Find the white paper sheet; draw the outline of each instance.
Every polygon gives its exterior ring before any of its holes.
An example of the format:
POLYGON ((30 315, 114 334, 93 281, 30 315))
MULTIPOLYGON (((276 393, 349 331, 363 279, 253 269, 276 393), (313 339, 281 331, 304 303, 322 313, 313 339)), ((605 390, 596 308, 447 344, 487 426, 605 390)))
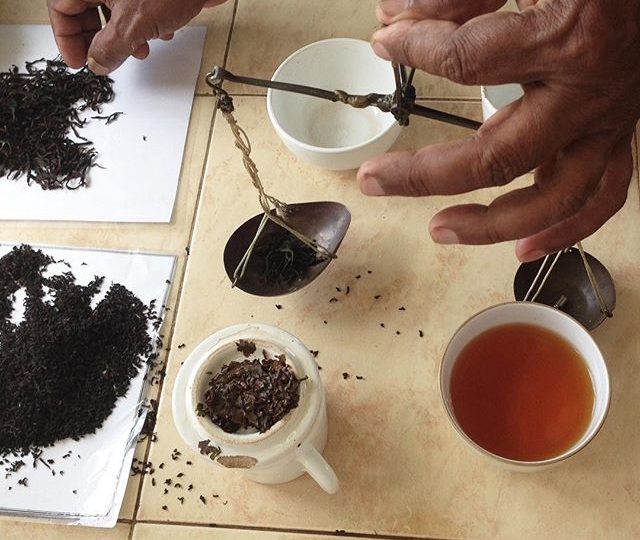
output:
MULTIPOLYGON (((104 107, 104 116, 120 110, 125 114, 107 127, 103 121, 93 120, 80 133, 93 141, 99 155, 98 162, 104 169, 94 167, 90 174, 90 187, 73 190, 44 191, 37 185, 27 186, 24 179, 14 183, 0 177, 0 220, 96 221, 105 222, 170 222, 175 201, 195 87, 200 67, 206 27, 190 27, 179 31, 171 42, 152 41, 150 58, 144 61, 130 59, 112 75, 116 96, 113 102, 104 107)), ((51 29, 44 25, 0 25, 0 71, 6 71, 12 64, 24 69, 24 62, 43 58, 52 59, 58 55, 51 29)))
MULTIPOLYGON (((83 525, 114 526, 121 506, 133 456, 133 450, 144 419, 137 414, 144 388, 144 368, 133 381, 126 396, 119 399, 113 412, 98 432, 76 441, 64 440, 45 450, 42 459, 53 459, 52 468, 57 471, 64 470, 64 476, 54 475, 41 463, 34 470, 30 457, 22 458, 27 464, 9 479, 0 476, 0 512, 28 517, 40 517, 52 519, 61 519, 83 525), (28 487, 16 485, 18 478, 28 478, 28 487), (63 455, 70 451, 73 457, 62 459, 63 455)), ((105 276, 104 292, 113 283, 121 283, 146 304, 155 299, 158 307, 162 306, 167 297, 175 266, 175 257, 169 256, 120 252, 46 248, 41 248, 46 254, 69 263, 78 283, 87 284, 96 275, 105 276)), ((8 253, 13 246, 0 243, 0 257, 8 253)), ((68 268, 56 265, 62 272, 68 268)))

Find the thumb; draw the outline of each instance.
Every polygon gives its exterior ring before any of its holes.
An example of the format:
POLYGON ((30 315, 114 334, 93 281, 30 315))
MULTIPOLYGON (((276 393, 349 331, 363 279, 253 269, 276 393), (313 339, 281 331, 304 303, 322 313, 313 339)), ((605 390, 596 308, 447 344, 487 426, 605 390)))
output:
POLYGON ((88 50, 88 58, 87 62, 89 69, 97 75, 106 75, 112 72, 122 65, 124 61, 143 45, 146 41, 143 33, 132 31, 121 32, 116 30, 122 26, 117 24, 117 16, 114 12, 111 19, 100 31, 96 33, 88 50))

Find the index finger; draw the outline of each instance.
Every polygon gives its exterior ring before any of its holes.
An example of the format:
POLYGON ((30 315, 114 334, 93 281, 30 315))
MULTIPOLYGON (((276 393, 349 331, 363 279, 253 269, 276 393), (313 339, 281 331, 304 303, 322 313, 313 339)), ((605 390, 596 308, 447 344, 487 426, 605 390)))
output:
POLYGON ((414 152, 395 152, 373 158, 362 165, 358 174, 361 190, 367 195, 395 195, 408 196, 451 195, 508 183, 519 176, 528 172, 549 159, 573 140, 578 122, 568 115, 565 101, 546 89, 534 88, 528 90, 523 98, 499 111, 483 125, 477 133, 465 139, 431 145, 414 152), (555 120, 562 117, 566 120, 560 124, 555 120))
POLYGON ((89 45, 94 34, 101 28, 101 24, 97 8, 100 3, 89 0, 49 0, 48 5, 49 15, 56 43, 65 63, 72 68, 81 68, 86 64, 89 45))
POLYGON ((548 58, 541 54, 541 46, 547 41, 547 36, 554 28, 547 12, 538 8, 532 8, 520 13, 510 12, 498 12, 479 16, 461 25, 451 21, 430 19, 418 20, 413 19, 398 21, 376 32, 372 38, 372 46, 377 55, 385 59, 406 65, 468 85, 492 85, 518 82, 528 83, 540 80, 549 70, 548 58))

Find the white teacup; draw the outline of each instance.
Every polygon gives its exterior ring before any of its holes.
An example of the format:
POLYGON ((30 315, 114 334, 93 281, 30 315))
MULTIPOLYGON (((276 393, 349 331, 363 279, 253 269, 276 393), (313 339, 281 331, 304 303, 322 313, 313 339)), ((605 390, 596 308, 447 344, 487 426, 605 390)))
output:
POLYGON ((325 395, 314 356, 296 337, 278 328, 260 324, 242 324, 219 331, 202 342, 189 356, 179 372, 173 391, 173 415, 176 426, 183 440, 198 453, 200 441, 207 440, 220 451, 205 458, 227 468, 241 469, 247 477, 257 482, 271 484, 288 482, 307 472, 326 492, 333 494, 338 491, 339 483, 334 471, 321 454, 326 444, 328 429, 325 395), (212 375, 219 371, 223 365, 240 358, 235 343, 241 339, 255 342, 258 356, 263 348, 285 356, 298 379, 304 379, 300 385, 299 405, 265 433, 227 433, 207 418, 198 415, 196 411, 197 404, 202 401, 212 375))
POLYGON ((508 84, 496 86, 487 86, 481 87, 481 97, 484 121, 486 121, 494 115, 499 110, 516 101, 524 96, 524 89, 518 84, 508 84))
MULTIPOLYGON (((267 106, 269 117, 279 137, 294 155, 316 166, 331 170, 346 170, 358 168, 364 161, 385 152, 394 144, 402 129, 393 116, 374 107, 361 109, 312 97, 270 89, 267 95, 267 106)), ((348 38, 335 38, 312 43, 295 52, 283 62, 272 77, 274 81, 289 82, 331 90, 341 90, 354 94, 368 94, 372 92, 388 94, 395 90, 395 80, 391 64, 375 55, 369 42, 348 38)))
POLYGON ((459 328, 452 338, 445 352, 440 369, 440 390, 445 409, 454 427, 468 445, 494 461, 512 469, 528 471, 539 470, 561 462, 574 455, 585 447, 598 433, 607 415, 610 399, 610 382, 607 368, 603 357, 597 345, 587 330, 571 317, 556 309, 545 305, 528 302, 515 302, 497 305, 480 312, 469 319, 459 328), (566 339, 577 351, 584 360, 592 381, 594 396, 594 405, 590 423, 580 439, 560 455, 541 461, 522 461, 505 458, 492 453, 480 446, 469 437, 457 421, 452 401, 450 387, 452 371, 461 352, 471 340, 490 329, 500 326, 515 323, 535 325, 552 331, 566 339))

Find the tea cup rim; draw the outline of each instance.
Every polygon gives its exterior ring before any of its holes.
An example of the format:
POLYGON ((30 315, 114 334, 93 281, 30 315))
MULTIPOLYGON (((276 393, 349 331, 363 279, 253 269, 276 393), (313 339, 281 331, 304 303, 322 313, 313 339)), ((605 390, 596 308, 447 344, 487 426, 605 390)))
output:
MULTIPOLYGON (((571 316, 554 307, 534 302, 512 301, 493 305, 476 312, 459 325, 451 337, 441 357, 438 373, 440 400, 450 422, 458 434, 470 447, 484 456, 492 459, 504 465, 520 469, 536 469, 543 468, 563 462, 572 457, 585 448, 600 432, 609 413, 611 398, 611 384, 609 371, 600 348, 589 331, 571 316), (586 431, 587 436, 561 454, 543 460, 527 461, 508 458, 491 452, 474 441, 461 427, 447 402, 444 384, 444 374, 445 362, 448 358, 450 349, 455 338, 470 322, 490 311, 509 306, 516 305, 551 312, 556 316, 563 317, 575 324, 579 331, 588 337, 599 353, 599 358, 602 362, 606 379, 606 391, 604 410, 601 417, 597 419, 597 423, 586 431)), ((563 335, 563 337, 573 344, 573 340, 563 335)))
MULTIPOLYGON (((274 109, 273 100, 274 93, 278 90, 269 89, 267 93, 267 112, 274 127, 281 136, 291 143, 296 145, 305 150, 319 154, 334 155, 352 152, 369 146, 386 136, 390 131, 399 127, 397 121, 393 120, 385 128, 366 140, 355 144, 339 147, 326 147, 313 145, 305 142, 292 135, 283 127, 279 118, 279 113, 274 109)), ((355 38, 338 37, 334 38, 328 38, 310 43, 291 53, 278 67, 270 79, 273 81, 278 81, 278 77, 290 63, 295 58, 311 49, 331 43, 352 43, 363 44, 370 46, 369 42, 355 38)))

